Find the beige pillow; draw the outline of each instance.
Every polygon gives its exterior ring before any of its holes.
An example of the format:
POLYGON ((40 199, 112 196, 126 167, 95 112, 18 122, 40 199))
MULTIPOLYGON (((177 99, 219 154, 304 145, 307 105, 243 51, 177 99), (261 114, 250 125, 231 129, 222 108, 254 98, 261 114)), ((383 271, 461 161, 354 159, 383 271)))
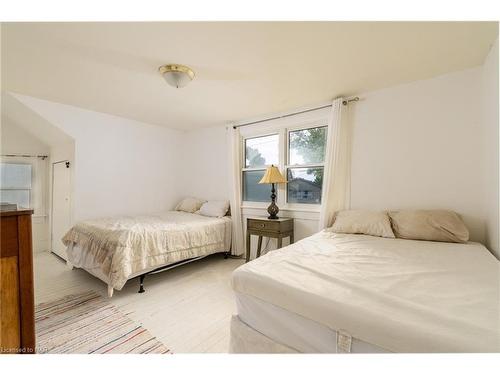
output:
POLYGON ((421 240, 464 243, 468 241, 469 237, 469 232, 459 215, 452 211, 444 210, 402 210, 398 211, 389 212, 394 232, 398 238, 421 240))
POLYGON ((374 236, 390 238, 396 238, 392 230, 389 218, 386 212, 362 210, 347 210, 343 211, 339 211, 336 213, 333 225, 326 230, 337 233, 364 234, 374 236))
POLYGON ((183 212, 193 213, 199 210, 201 207, 206 201, 195 198, 190 197, 182 200, 175 208, 176 211, 185 211, 183 212))

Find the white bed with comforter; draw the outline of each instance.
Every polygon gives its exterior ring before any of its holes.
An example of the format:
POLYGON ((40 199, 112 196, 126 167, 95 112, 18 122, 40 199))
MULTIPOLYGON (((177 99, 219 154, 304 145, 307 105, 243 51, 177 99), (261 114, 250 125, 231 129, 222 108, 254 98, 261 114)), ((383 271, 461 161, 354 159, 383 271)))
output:
POLYGON ((364 235, 340 234, 324 231, 296 243, 269 253, 240 267, 233 272, 232 283, 236 295, 237 315, 232 318, 230 351, 235 353, 250 352, 500 352, 500 269, 498 260, 482 245, 470 242, 465 244, 383 238, 364 235))
POLYGON ((227 216, 219 218, 178 211, 169 211, 156 214, 105 218, 80 222, 70 229, 62 239, 67 248, 67 252, 69 265, 84 269, 108 284, 108 296, 112 295, 114 289, 120 290, 127 280, 162 267, 220 252, 229 252, 231 244, 231 218, 227 216))

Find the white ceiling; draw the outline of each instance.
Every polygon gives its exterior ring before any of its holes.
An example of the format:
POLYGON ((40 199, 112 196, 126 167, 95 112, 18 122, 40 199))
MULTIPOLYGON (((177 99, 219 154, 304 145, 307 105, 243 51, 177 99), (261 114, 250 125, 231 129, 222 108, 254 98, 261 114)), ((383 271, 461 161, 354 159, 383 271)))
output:
POLYGON ((15 92, 173 128, 186 129, 206 127, 322 103, 340 95, 352 95, 481 65, 491 45, 498 35, 498 22, 277 22, 263 23, 241 22, 149 22, 142 23, 2 23, 2 90, 15 92), (178 63, 188 65, 196 72, 196 79, 184 89, 168 87, 156 69, 164 63, 178 63))

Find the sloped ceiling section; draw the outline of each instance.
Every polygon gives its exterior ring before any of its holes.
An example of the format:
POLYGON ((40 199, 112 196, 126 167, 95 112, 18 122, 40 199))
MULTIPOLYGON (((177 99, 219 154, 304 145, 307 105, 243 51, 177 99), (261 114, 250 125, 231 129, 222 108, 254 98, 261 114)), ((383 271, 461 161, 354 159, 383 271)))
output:
POLYGON ((10 121, 47 145, 51 147, 57 146, 74 140, 73 138, 66 134, 58 127, 48 121, 19 100, 13 95, 6 92, 2 92, 1 101, 2 121, 6 120, 10 121))
POLYGON ((350 95, 431 77, 480 65, 498 34, 498 24, 493 22, 162 22, 143 23, 8 23, 2 25, 2 89, 140 121, 184 130, 211 126, 326 102, 339 95, 350 95), (191 66, 196 72, 196 79, 184 89, 174 89, 164 82, 157 69, 164 63, 179 63, 191 66))

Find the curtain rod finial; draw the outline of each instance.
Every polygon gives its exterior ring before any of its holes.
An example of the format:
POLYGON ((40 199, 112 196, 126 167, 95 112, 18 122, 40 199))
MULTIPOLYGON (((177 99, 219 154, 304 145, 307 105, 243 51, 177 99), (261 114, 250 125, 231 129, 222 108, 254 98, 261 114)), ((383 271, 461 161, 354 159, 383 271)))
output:
POLYGON ((342 101, 342 104, 345 105, 349 104, 350 102, 354 102, 359 101, 359 97, 355 96, 357 97, 354 97, 350 99, 346 99, 342 101))

